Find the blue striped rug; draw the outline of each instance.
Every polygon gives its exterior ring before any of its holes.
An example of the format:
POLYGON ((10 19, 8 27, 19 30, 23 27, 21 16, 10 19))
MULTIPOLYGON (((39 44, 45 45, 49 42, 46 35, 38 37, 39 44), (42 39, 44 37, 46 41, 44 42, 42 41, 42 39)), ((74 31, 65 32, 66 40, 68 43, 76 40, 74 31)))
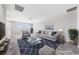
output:
POLYGON ((48 45, 49 47, 57 49, 56 48, 58 47, 59 43, 58 42, 54 42, 46 39, 42 39, 40 44, 38 44, 34 46, 30 44, 27 40, 28 39, 19 39, 17 40, 19 47, 21 56, 22 55, 38 55, 39 53, 39 49, 43 47, 44 45, 48 45))

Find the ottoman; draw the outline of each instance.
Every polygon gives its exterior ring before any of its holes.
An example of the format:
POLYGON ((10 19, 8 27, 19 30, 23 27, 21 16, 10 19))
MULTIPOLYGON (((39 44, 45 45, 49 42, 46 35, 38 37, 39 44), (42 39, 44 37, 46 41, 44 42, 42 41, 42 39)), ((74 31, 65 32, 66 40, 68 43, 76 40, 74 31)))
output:
POLYGON ((55 53, 55 49, 50 47, 46 45, 44 47, 39 50, 39 55, 54 55, 55 53))

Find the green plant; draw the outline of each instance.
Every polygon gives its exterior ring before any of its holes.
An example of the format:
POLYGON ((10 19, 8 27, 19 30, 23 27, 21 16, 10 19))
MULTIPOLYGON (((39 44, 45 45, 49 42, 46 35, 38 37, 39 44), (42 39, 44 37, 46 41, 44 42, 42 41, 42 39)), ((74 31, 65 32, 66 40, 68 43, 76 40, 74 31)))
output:
POLYGON ((78 30, 76 29, 69 29, 69 38, 70 36, 71 40, 74 40, 78 38, 78 30))

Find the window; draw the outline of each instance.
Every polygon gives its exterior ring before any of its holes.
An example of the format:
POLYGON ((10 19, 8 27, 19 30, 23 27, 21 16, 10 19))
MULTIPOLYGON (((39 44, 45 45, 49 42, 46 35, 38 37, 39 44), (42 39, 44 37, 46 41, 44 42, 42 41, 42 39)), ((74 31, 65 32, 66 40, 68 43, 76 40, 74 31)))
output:
POLYGON ((33 27, 33 24, 29 23, 16 23, 16 27, 19 29, 28 29, 33 27))

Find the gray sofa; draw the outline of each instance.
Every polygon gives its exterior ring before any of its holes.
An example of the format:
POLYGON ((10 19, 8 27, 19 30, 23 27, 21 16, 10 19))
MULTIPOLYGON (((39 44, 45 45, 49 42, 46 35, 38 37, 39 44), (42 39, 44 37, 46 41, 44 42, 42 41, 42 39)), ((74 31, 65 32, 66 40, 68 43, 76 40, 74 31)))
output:
POLYGON ((58 33, 51 35, 53 33, 51 32, 44 31, 44 34, 43 31, 41 33, 37 33, 37 35, 36 36, 47 39, 52 41, 56 41, 57 39, 58 33))
POLYGON ((31 34, 29 32, 25 31, 23 31, 22 34, 22 38, 24 39, 31 36, 31 34))

